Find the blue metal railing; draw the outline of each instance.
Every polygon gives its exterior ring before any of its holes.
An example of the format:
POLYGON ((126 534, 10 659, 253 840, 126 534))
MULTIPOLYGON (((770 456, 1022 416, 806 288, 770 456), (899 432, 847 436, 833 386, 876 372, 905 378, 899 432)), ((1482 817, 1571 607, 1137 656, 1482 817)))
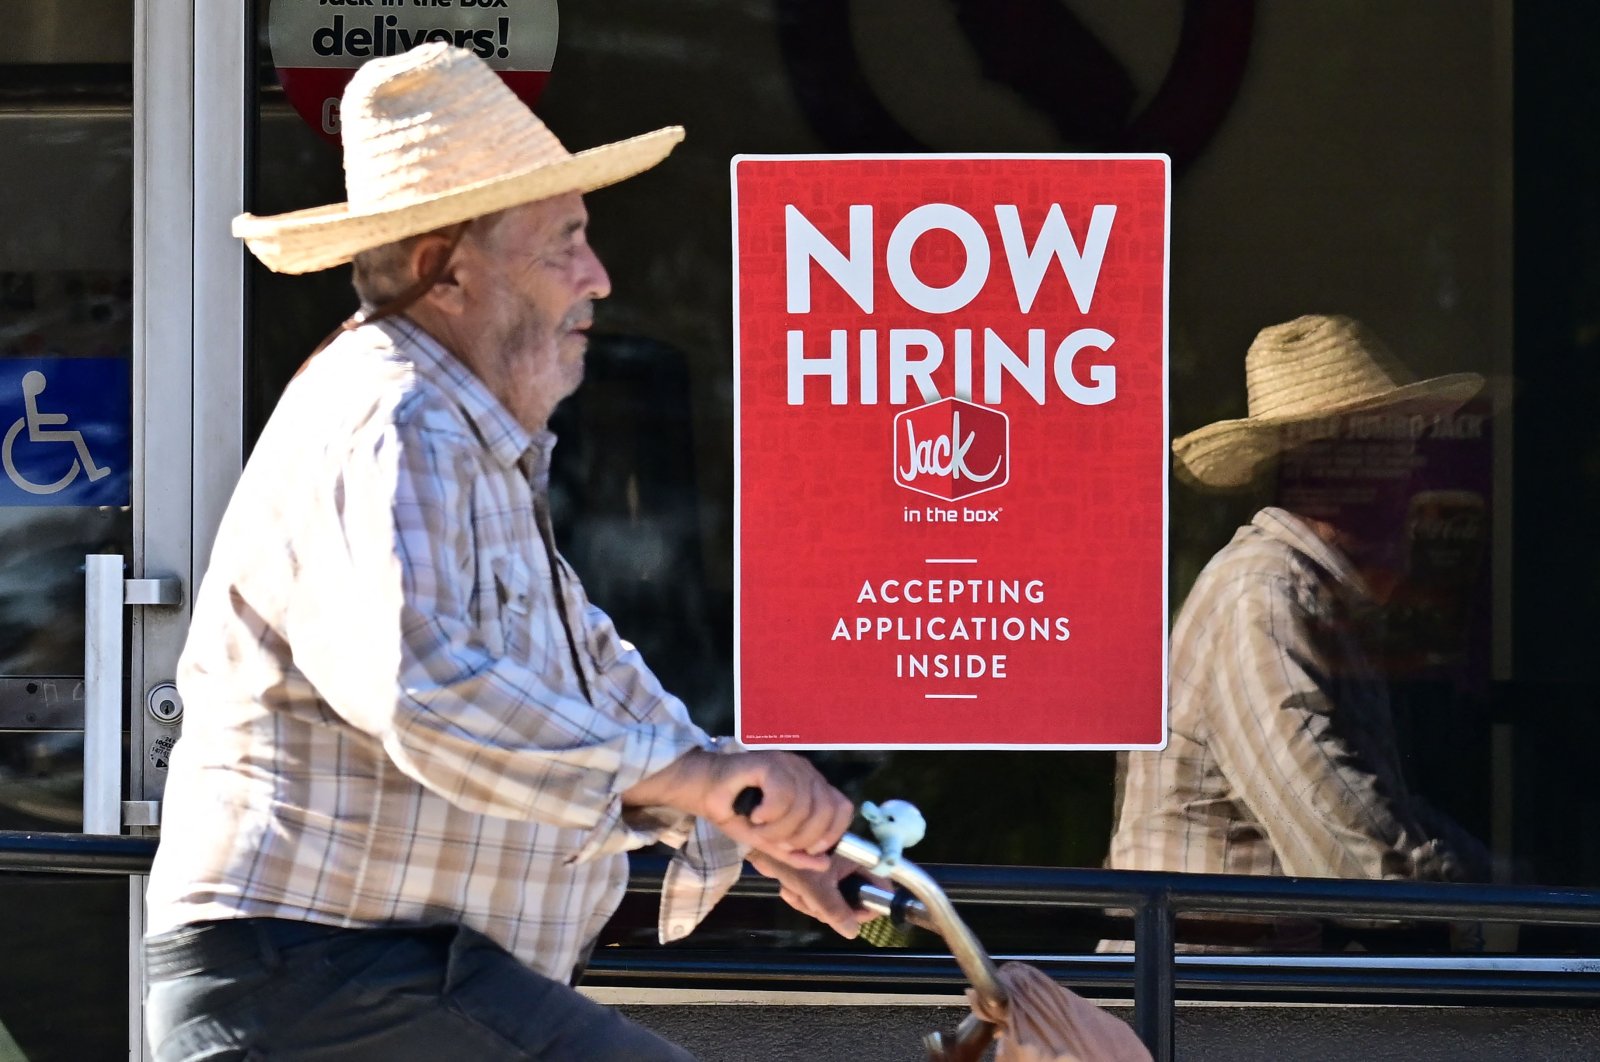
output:
MULTIPOLYGON (((1134 956, 1020 956, 1057 979, 1091 991, 1133 992, 1135 1026, 1158 1062, 1173 1059, 1174 998, 1260 998, 1355 1002, 1442 1002, 1513 1001, 1521 1005, 1594 1005, 1600 1002, 1600 958, 1523 959, 1509 956, 1477 956, 1451 961, 1400 958, 1175 956, 1176 917, 1187 913, 1449 922, 1499 922, 1552 927, 1600 927, 1600 889, 1146 873, 1084 869, 946 865, 925 866, 951 901, 964 908, 1007 907, 1023 914, 1050 908, 1126 909, 1134 912, 1134 956)), ((586 977, 592 983, 889 991, 963 984, 961 972, 948 957, 891 950, 867 952, 618 947, 597 950, 586 977)), ((155 838, 0 832, 0 870, 125 875, 147 873, 156 845, 155 838)), ((666 863, 659 856, 637 856, 629 891, 656 892, 666 863)), ((734 887, 735 896, 776 897, 777 883, 749 874, 734 887)))

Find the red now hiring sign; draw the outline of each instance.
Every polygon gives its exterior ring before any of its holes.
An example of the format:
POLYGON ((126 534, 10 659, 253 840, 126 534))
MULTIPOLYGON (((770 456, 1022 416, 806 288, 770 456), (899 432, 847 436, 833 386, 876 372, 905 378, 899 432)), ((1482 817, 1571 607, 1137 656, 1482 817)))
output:
POLYGON ((1166 565, 1166 350, 1170 176, 1166 156, 743 156, 732 162, 736 301, 736 731, 747 745, 799 748, 1153 748, 1165 743, 1166 565))
POLYGON ((525 103, 534 107, 548 79, 556 49, 558 16, 556 0, 272 0, 268 16, 270 49, 284 95, 304 121, 326 141, 339 145, 341 96, 355 69, 371 58, 399 54, 428 41, 444 41, 472 51, 487 62, 525 103))

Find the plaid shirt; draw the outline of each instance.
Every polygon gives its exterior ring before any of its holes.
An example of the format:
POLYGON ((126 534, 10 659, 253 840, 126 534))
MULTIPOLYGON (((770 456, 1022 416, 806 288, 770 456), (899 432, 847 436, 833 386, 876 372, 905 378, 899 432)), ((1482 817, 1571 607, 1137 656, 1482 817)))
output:
POLYGON ((585 595, 551 541, 545 496, 553 435, 529 435, 467 368, 412 323, 400 320, 364 326, 340 338, 289 386, 240 478, 200 591, 177 681, 188 709, 166 787, 162 840, 148 886, 149 933, 207 919, 267 915, 344 926, 452 921, 478 928, 539 972, 565 981, 620 901, 628 877, 625 851, 661 840, 682 848, 669 868, 660 911, 663 940, 687 935, 738 876, 744 851, 708 824, 665 808, 623 810, 620 793, 695 748, 717 748, 585 595))
POLYGON ((1203 570, 1174 624, 1170 660, 1170 738, 1164 751, 1125 753, 1118 819, 1108 864, 1118 869, 1363 878, 1451 880, 1468 873, 1462 859, 1480 854, 1481 846, 1410 793, 1404 781, 1386 686, 1366 652, 1364 626, 1375 610, 1368 591, 1352 564, 1295 516, 1278 508, 1263 509, 1203 570))

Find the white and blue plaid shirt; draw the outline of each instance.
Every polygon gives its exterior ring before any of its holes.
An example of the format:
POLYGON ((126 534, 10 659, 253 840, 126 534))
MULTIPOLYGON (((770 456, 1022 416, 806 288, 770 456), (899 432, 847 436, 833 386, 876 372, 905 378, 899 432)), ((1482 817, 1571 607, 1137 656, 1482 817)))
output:
POLYGON ((545 499, 553 435, 526 431, 471 372, 417 326, 402 319, 360 327, 337 340, 291 383, 261 437, 229 505, 197 602, 177 681, 188 709, 165 793, 162 837, 148 891, 150 934, 208 919, 267 915, 344 926, 451 921, 476 927, 537 971, 565 980, 621 900, 627 877, 626 851, 661 839, 681 848, 668 871, 660 915, 663 940, 688 934, 738 876, 744 851, 709 824, 667 809, 623 809, 620 793, 694 748, 715 747, 584 592, 551 543, 545 499))

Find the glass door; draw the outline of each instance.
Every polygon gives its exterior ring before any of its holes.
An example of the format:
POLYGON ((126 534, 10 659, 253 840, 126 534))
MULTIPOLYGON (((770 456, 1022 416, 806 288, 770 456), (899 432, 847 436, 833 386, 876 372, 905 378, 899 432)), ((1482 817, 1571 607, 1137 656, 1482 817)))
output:
MULTIPOLYGON (((193 363, 193 9, 189 3, 129 3, 125 0, 12 0, 0 46, 0 830, 74 834, 147 834, 156 831, 168 752, 178 737, 182 708, 170 684, 186 623, 196 529, 209 526, 208 491, 195 485, 193 453, 209 449, 195 434, 198 380, 193 363)), ((0 1062, 123 1057, 143 1053, 139 980, 132 947, 142 928, 142 880, 34 872, 0 874, 0 1062)), ((229 449, 220 442, 215 461, 225 468, 229 449)))
MULTIPOLYGON (((0 341, 0 714, 0 830, 79 832, 84 829, 85 697, 85 558, 90 555, 131 556, 133 548, 132 444, 134 128, 131 7, 100 3, 96 18, 67 20, 69 6, 28 0, 20 5, 22 33, 0 39, 0 341)), ((0 1060, 108 1057, 126 1046, 128 886, 120 880, 45 874, 0 875, 0 931, 10 960, 0 965, 0 1060)), ((126 671, 125 648, 113 663, 126 671)))

